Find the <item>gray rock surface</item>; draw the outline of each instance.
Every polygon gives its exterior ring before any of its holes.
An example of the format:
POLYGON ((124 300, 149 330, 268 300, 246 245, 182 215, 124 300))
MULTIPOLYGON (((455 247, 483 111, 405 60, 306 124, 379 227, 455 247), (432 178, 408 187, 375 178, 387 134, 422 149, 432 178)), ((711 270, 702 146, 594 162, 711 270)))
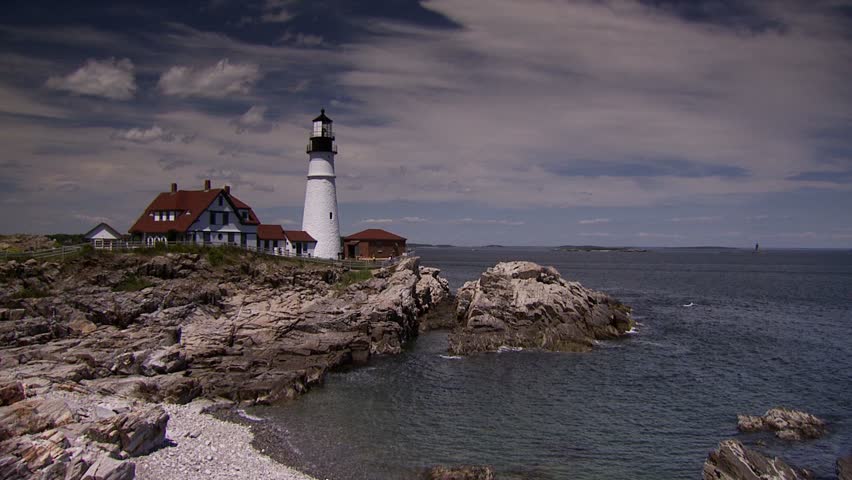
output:
POLYGON ((437 273, 430 270, 424 282, 418 258, 406 258, 393 267, 375 271, 372 279, 344 287, 336 284, 343 271, 337 267, 304 265, 291 260, 231 252, 213 265, 204 254, 174 253, 155 255, 98 253, 76 257, 61 263, 29 261, 0 263, 0 425, 0 471, 18 472, 9 478, 79 478, 86 473, 107 479, 133 476, 132 464, 98 459, 104 455, 117 460, 150 452, 162 445, 168 416, 159 408, 135 403, 117 406, 100 401, 82 408, 62 395, 75 394, 89 399, 116 398, 123 402, 189 402, 198 397, 221 398, 247 405, 296 397, 324 378, 325 372, 341 364, 366 362, 371 355, 400 353, 405 343, 418 334, 418 317, 433 308, 433 300, 445 293, 437 273))
POLYGON ((788 409, 781 407, 776 407, 769 410, 762 416, 738 415, 738 429, 744 432, 767 431, 773 431, 778 438, 789 440, 798 440, 818 438, 825 434, 826 428, 824 421, 806 412, 788 409))
POLYGON ((753 450, 746 447, 740 442, 736 440, 725 440, 720 443, 718 449, 710 453, 703 467, 703 480, 804 480, 813 478, 808 472, 791 467, 778 457, 769 458, 753 450))
POLYGON ((488 269, 478 280, 465 283, 457 293, 457 317, 460 324, 449 337, 450 351, 455 354, 465 354, 486 351, 495 351, 502 347, 516 347, 560 351, 589 351, 597 340, 616 338, 634 327, 629 308, 605 294, 583 287, 580 283, 565 281, 553 267, 544 267, 531 262, 505 262, 488 269))

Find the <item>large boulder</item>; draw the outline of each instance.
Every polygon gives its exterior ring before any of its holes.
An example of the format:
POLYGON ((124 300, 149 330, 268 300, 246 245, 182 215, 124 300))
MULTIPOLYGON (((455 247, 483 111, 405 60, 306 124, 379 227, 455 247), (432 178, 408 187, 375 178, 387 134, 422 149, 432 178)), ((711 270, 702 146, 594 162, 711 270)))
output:
POLYGON ((131 410, 99 421, 91 425, 86 432, 89 437, 98 442, 117 445, 124 452, 131 457, 145 454, 163 445, 169 416, 160 405, 148 408, 131 410))
POLYGON ((825 434, 826 429, 824 421, 809 413, 780 407, 776 407, 769 410, 762 416, 738 415, 738 429, 744 432, 767 431, 773 431, 778 438, 789 440, 797 440, 818 438, 825 434))
POLYGON ((465 283, 457 294, 457 316, 460 324, 449 337, 450 351, 456 354, 463 354, 486 351, 495 351, 502 347, 532 348, 556 351, 589 351, 597 340, 618 337, 633 328, 634 322, 630 316, 630 308, 603 293, 586 288, 577 282, 565 281, 554 267, 544 267, 531 262, 505 262, 488 269, 478 280, 465 283))
POLYGON ((450 298, 451 294, 448 281, 440 276, 440 270, 432 267, 421 267, 419 269, 419 274, 420 278, 416 285, 416 293, 424 311, 428 310, 432 306, 440 304, 450 298))
POLYGON ((791 467, 778 457, 768 458, 761 454, 744 446, 741 442, 734 440, 725 440, 720 443, 718 449, 710 453, 703 467, 703 480, 805 480, 813 478, 809 472, 791 467))

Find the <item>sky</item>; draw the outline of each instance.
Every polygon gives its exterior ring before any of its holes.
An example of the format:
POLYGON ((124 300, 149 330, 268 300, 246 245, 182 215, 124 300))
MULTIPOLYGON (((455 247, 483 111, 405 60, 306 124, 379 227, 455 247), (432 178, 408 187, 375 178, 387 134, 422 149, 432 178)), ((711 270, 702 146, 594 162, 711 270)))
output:
POLYGON ((339 152, 336 163, 342 234, 379 227, 425 244, 696 246, 847 248, 852 246, 852 0, 646 0, 393 0, 357 1, 329 0, 78 2, 33 1, 6 6, 0 25, 0 233, 83 233, 102 220, 125 232, 151 200, 175 181, 183 189, 199 189, 208 178, 250 204, 263 222, 301 228, 310 123, 322 107, 333 120, 339 152))

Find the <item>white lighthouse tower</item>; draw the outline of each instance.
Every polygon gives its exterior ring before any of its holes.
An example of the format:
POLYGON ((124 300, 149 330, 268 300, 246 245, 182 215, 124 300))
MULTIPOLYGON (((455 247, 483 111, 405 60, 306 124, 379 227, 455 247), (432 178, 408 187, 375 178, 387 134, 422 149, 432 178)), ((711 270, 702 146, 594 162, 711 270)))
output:
POLYGON ((318 241, 314 253, 315 257, 337 259, 341 253, 341 245, 336 192, 336 178, 334 166, 334 159, 337 151, 332 128, 332 120, 326 116, 323 109, 320 115, 313 120, 313 128, 307 148, 309 163, 303 217, 302 229, 318 241))

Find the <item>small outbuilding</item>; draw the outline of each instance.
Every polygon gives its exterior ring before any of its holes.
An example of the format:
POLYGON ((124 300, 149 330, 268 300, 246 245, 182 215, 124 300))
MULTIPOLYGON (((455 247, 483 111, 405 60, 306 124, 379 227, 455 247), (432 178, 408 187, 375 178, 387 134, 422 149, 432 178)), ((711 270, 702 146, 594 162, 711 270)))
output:
POLYGON ((403 255, 406 251, 406 238, 381 229, 368 229, 343 238, 345 258, 391 258, 403 255))
POLYGON ((263 224, 258 226, 257 232, 258 240, 257 248, 276 255, 301 256, 309 257, 313 256, 317 241, 305 231, 289 230, 285 230, 279 225, 269 225, 263 224))
POLYGON ((299 230, 284 230, 284 234, 286 238, 286 250, 290 256, 301 256, 314 257, 318 241, 305 231, 299 230))
POLYGON ((85 240, 89 241, 95 249, 107 249, 112 250, 123 238, 122 234, 106 223, 100 223, 84 235, 85 240))

